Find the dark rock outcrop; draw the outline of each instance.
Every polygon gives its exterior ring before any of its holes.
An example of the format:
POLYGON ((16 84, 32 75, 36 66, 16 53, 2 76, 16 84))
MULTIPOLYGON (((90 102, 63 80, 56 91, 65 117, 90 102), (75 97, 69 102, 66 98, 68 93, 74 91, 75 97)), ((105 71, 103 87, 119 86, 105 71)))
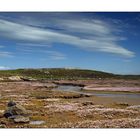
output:
POLYGON ((9 104, 6 106, 11 107, 16 105, 16 103, 12 101, 11 101, 7 103, 9 104))

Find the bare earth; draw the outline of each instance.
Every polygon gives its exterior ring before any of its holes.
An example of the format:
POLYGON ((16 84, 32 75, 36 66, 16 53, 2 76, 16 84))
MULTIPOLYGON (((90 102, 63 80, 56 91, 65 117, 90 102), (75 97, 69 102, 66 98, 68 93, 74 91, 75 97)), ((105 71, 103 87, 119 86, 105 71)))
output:
MULTIPOLYGON (((50 86, 55 87, 55 85, 51 84, 35 82, 0 82, 0 127, 9 128, 140 128, 140 102, 139 98, 129 99, 125 98, 101 97, 81 95, 77 93, 60 91, 53 91, 50 86), (3 117, 3 114, 9 100, 12 100, 21 105, 31 112, 30 119, 30 123, 15 123, 12 121, 3 117)), ((121 84, 121 91, 127 87, 132 90, 136 89, 140 87, 140 81, 136 80, 127 81, 115 80, 110 83, 109 80, 100 80, 94 81, 88 80, 90 81, 56 81, 53 83, 66 84, 77 84, 87 86, 91 84, 93 88, 103 88, 103 90, 110 89, 110 87, 114 87, 118 92, 118 88, 121 84)), ((135 94, 134 92, 130 94, 135 94)))

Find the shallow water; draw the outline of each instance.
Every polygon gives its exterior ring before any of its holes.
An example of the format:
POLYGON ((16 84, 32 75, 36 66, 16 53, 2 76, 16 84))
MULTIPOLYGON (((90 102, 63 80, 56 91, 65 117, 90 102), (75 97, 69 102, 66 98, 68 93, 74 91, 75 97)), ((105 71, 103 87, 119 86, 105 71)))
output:
POLYGON ((58 85, 58 87, 54 89, 57 89, 55 90, 68 91, 77 92, 81 92, 81 87, 77 86, 67 85, 58 85))
POLYGON ((40 125, 45 123, 45 121, 31 121, 30 124, 33 125, 40 125))
POLYGON ((130 98, 140 98, 140 93, 123 93, 125 92, 119 93, 121 92, 117 93, 109 93, 111 92, 107 93, 108 92, 104 93, 98 93, 94 91, 89 91, 91 92, 86 91, 82 91, 81 89, 82 88, 78 86, 66 85, 60 85, 56 88, 55 89, 55 90, 64 91, 68 91, 80 93, 85 94, 89 94, 98 96, 103 97, 118 97, 127 98, 125 97, 130 98))

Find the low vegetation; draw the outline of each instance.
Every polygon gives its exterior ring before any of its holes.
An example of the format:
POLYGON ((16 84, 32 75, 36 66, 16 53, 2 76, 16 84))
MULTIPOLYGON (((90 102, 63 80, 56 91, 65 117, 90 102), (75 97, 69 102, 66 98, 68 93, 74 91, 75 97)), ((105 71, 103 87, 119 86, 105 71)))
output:
POLYGON ((24 69, 8 70, 4 70, 0 71, 0 77, 4 77, 15 76, 19 75, 17 76, 29 77, 37 79, 73 79, 71 80, 76 79, 83 79, 100 78, 107 78, 116 77, 116 75, 109 73, 97 71, 92 70, 88 70, 72 69, 57 68, 54 68, 50 69, 24 69))

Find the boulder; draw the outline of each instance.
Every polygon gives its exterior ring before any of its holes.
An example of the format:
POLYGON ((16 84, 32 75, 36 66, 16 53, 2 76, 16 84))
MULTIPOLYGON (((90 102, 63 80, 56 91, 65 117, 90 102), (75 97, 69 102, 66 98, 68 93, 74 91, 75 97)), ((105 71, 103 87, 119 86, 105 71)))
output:
POLYGON ((10 107, 9 107, 5 110, 4 115, 6 118, 17 115, 28 116, 28 114, 29 112, 23 107, 19 105, 15 105, 10 107))
POLYGON ((29 116, 28 118, 29 114, 29 110, 28 112, 23 106, 19 105, 18 106, 15 102, 11 101, 7 104, 7 108, 4 113, 4 117, 8 118, 9 119, 13 119, 15 123, 16 122, 22 122, 20 123, 25 122, 29 122, 29 116))

